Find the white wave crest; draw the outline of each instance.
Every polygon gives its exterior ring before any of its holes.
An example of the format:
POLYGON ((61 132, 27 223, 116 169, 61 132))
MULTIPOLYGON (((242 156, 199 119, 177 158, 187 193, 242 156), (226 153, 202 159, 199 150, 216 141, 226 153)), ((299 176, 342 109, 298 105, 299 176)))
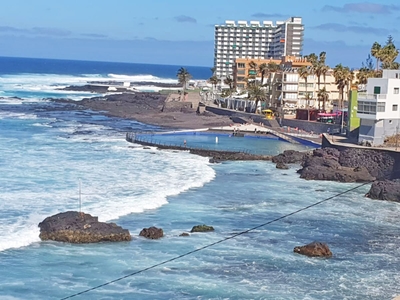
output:
MULTIPOLYGON (((18 140, 12 140, 2 147, 2 158, 0 162, 4 172, 8 175, 0 179, 0 184, 3 188, 0 206, 1 216, 5 220, 0 220, 0 251, 26 246, 39 240, 38 223, 53 214, 65 211, 79 209, 77 185, 80 177, 82 184, 82 211, 98 217, 100 221, 115 220, 124 215, 156 209, 168 203, 168 197, 179 194, 192 188, 200 187, 214 178, 216 172, 209 166, 207 158, 195 156, 185 152, 172 152, 148 150, 136 151, 130 148, 122 137, 99 136, 97 140, 89 135, 81 135, 96 143, 82 143, 81 138, 65 139, 50 139, 45 135, 34 136, 35 143, 30 142, 23 147, 17 147, 18 140)), ((70 127, 69 130, 79 130, 83 127, 70 127)), ((93 129, 101 129, 93 125, 93 129)))
POLYGON ((120 81, 141 82, 151 82, 172 83, 177 83, 177 79, 167 78, 162 78, 151 75, 145 75, 147 74, 139 75, 133 75, 113 74, 108 74, 109 77, 116 80, 120 81))

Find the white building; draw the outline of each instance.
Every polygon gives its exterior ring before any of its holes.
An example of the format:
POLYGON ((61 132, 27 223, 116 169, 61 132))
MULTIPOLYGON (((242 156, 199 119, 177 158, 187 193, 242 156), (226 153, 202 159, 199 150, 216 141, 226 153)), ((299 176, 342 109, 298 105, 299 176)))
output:
POLYGON ((357 115, 360 119, 359 142, 368 141, 373 145, 382 145, 386 137, 392 136, 399 132, 400 118, 400 112, 399 108, 400 102, 400 70, 383 70, 382 78, 369 78, 366 87, 366 93, 362 94, 363 93, 358 94, 358 108, 357 115))
POLYGON ((303 35, 304 27, 302 23, 302 18, 296 17, 292 17, 285 21, 280 21, 275 24, 271 21, 250 21, 249 23, 246 21, 227 21, 222 25, 215 25, 215 40, 214 59, 215 75, 221 78, 232 76, 234 63, 236 58, 251 58, 280 59, 284 56, 293 56, 298 57, 301 55, 303 44, 303 35))

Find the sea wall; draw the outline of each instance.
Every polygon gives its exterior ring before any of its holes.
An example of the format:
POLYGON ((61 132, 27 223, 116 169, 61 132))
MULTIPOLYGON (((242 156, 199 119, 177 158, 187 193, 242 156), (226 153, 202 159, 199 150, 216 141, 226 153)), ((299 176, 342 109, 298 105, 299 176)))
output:
POLYGON ((171 145, 166 145, 161 143, 148 141, 141 139, 134 134, 126 133, 126 141, 139 144, 144 146, 155 147, 159 149, 164 149, 184 151, 188 151, 193 154, 206 157, 211 157, 210 162, 229 161, 246 161, 261 160, 270 161, 272 158, 272 156, 266 155, 261 155, 253 154, 248 152, 240 151, 225 151, 206 149, 186 147, 187 146, 171 145))
POLYGON ((319 134, 328 132, 328 130, 331 132, 339 132, 341 127, 340 125, 335 124, 331 124, 316 122, 311 122, 303 120, 291 119, 282 119, 281 124, 288 127, 294 128, 298 128, 304 131, 309 132, 313 132, 319 134))
POLYGON ((255 123, 261 123, 265 125, 266 126, 271 126, 270 122, 261 115, 257 114, 249 113, 238 111, 230 110, 222 108, 214 107, 210 106, 206 106, 206 110, 213 113, 217 115, 221 115, 230 117, 234 122, 236 118, 237 119, 239 124, 240 123, 247 123, 250 117, 255 123), (239 120, 241 119, 242 121, 239 120))
MULTIPOLYGON (((285 126, 293 128, 297 128, 307 132, 313 132, 319 134, 329 132, 339 132, 341 127, 340 125, 336 124, 331 124, 316 122, 311 122, 303 120, 291 119, 276 119, 281 126, 285 126)), ((265 125, 265 126, 274 127, 273 123, 266 119, 262 115, 230 110, 222 108, 207 106, 206 110, 218 115, 222 115, 231 117, 232 119, 236 118, 240 118, 246 120, 250 118, 256 123, 261 123, 265 125)))

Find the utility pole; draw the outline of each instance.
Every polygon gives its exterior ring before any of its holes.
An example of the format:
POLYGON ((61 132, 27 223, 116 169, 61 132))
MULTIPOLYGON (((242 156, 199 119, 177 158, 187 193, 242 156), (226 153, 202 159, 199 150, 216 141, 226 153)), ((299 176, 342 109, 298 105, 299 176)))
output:
POLYGON ((81 215, 82 213, 82 209, 80 208, 82 208, 81 193, 81 181, 79 178, 79 211, 81 215))
POLYGON ((398 135, 399 125, 397 125, 396 128, 395 144, 395 149, 397 152, 398 148, 398 140, 399 136, 398 135))

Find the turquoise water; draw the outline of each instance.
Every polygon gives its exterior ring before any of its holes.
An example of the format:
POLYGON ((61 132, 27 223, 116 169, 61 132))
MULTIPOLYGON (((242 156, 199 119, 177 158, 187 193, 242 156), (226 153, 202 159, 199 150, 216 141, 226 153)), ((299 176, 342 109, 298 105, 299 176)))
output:
POLYGON ((145 134, 146 133, 135 134, 138 138, 144 141, 149 141, 153 143, 167 145, 185 146, 186 141, 186 147, 225 151, 236 151, 249 152, 254 154, 267 155, 276 155, 286 150, 293 150, 304 151, 313 149, 312 147, 308 147, 300 144, 293 144, 281 140, 275 136, 271 135, 266 135, 254 136, 247 134, 243 137, 235 136, 230 133, 204 132, 200 131, 188 132, 182 132, 176 131, 171 133, 145 134))
MULTIPOLYGON (((245 230, 274 220, 357 185, 301 180, 296 172, 298 165, 286 170, 277 170, 271 162, 229 162, 210 164, 207 158, 182 152, 148 149, 127 143, 124 136, 127 131, 155 131, 159 128, 136 122, 110 118, 88 111, 67 111, 40 98, 50 90, 36 89, 25 99, 0 98, 0 299, 60 299, 125 276, 226 238, 245 230), (48 216, 62 211, 78 209, 78 179, 82 181, 83 211, 98 216, 101 221, 113 221, 130 230, 133 237, 132 242, 79 245, 40 241, 37 224, 48 216), (141 229, 150 226, 162 227, 166 237, 155 241, 146 240, 138 236, 141 229), (178 236, 198 224, 208 224, 215 228, 215 232, 191 234, 188 238, 178 236)), ((400 243, 398 219, 400 204, 367 199, 363 195, 369 190, 366 186, 281 220, 171 262, 80 295, 72 299, 390 299, 400 293, 400 243), (316 240, 327 243, 334 254, 331 259, 308 258, 293 253, 293 248, 316 240)), ((272 152, 291 144, 274 140, 253 140, 243 138, 243 146, 259 148, 259 141, 272 152)), ((1 77, 0 90, 12 94, 13 84, 1 77)), ((228 149, 240 142, 239 138, 220 137, 221 146, 230 141, 228 149)), ((13 82, 27 83, 26 75, 13 75, 13 82)), ((200 136, 208 140, 195 142, 215 144, 215 136, 200 136)), ((48 74, 46 81, 52 83, 53 77, 48 74)), ((37 83, 30 78, 32 87, 37 83)), ((188 144, 194 142, 186 136, 188 144)), ((81 95, 71 94, 78 99, 81 95)))

